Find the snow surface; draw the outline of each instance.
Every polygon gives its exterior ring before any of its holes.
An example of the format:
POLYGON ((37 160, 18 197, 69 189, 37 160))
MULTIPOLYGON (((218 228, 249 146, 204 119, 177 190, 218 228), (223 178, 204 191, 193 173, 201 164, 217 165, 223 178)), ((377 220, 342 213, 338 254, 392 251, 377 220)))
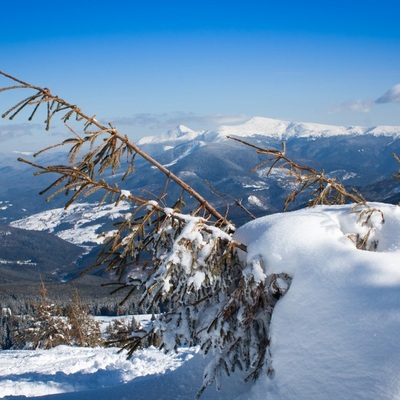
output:
MULTIPOLYGON (((76 399, 81 398, 95 399, 111 398, 112 391, 106 390, 119 385, 127 391, 126 398, 130 398, 128 387, 121 386, 125 383, 133 380, 138 377, 143 377, 172 371, 180 366, 192 357, 192 352, 183 350, 179 354, 167 355, 153 348, 143 350, 138 352, 131 360, 127 360, 126 352, 119 354, 117 348, 82 348, 62 346, 49 350, 37 350, 33 351, 25 350, 13 351, 0 351, 0 398, 9 398, 9 396, 24 396, 28 397, 51 395, 68 392, 70 393, 67 397, 76 399)), ((113 397, 118 400, 124 397, 113 397)))
POLYGON ((319 207, 283 214, 276 214, 253 221, 239 229, 235 238, 248 245, 247 260, 262 258, 267 275, 274 272, 285 272, 293 276, 292 284, 286 295, 279 301, 274 310, 271 327, 272 335, 271 353, 276 376, 271 380, 264 378, 253 387, 251 399, 400 399, 400 348, 398 343, 400 330, 400 206, 374 204, 385 215, 385 224, 376 221, 376 231, 372 233, 379 242, 377 252, 357 250, 347 235, 365 229, 356 224, 357 217, 348 206, 319 207))
MULTIPOLYGON (((386 221, 382 224, 379 212, 373 215, 374 228, 370 237, 378 242, 377 252, 358 250, 349 238, 350 233, 366 233, 367 227, 357 224, 358 216, 350 206, 323 206, 282 214, 276 214, 257 219, 238 229, 234 237, 248 246, 248 254, 241 254, 250 262, 258 259, 266 274, 285 272, 294 277, 291 286, 275 307, 271 322, 271 349, 274 378, 263 376, 255 383, 244 383, 241 375, 224 379, 220 393, 213 387, 206 389, 202 399, 239 400, 307 400, 400 399, 400 207, 376 203, 375 207, 383 212, 386 221)), ((177 354, 166 355, 153 348, 140 351, 129 361, 112 349, 84 349, 59 347, 48 351, 0 351, 0 396, 22 396, 69 400, 142 399, 193 399, 202 382, 202 372, 206 362, 195 348, 183 349, 177 354), (43 395, 65 391, 61 394, 43 395)))

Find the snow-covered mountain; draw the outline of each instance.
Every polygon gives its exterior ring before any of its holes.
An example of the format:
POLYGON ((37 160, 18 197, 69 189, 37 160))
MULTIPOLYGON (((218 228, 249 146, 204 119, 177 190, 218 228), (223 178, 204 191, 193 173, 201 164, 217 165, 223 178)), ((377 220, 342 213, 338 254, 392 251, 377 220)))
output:
POLYGON ((138 143, 139 145, 155 143, 159 143, 173 141, 180 141, 191 140, 195 139, 203 133, 204 131, 197 132, 183 125, 179 125, 173 129, 168 131, 165 135, 157 136, 149 136, 141 138, 138 143))
POLYGON ((347 127, 314 123, 300 122, 292 122, 262 117, 254 117, 241 124, 237 125, 222 125, 214 130, 208 130, 194 131, 185 126, 181 125, 161 136, 151 136, 145 137, 139 140, 138 144, 142 145, 171 142, 172 141, 198 140, 210 142, 224 139, 228 136, 246 137, 263 136, 279 140, 289 140, 297 138, 323 138, 339 136, 355 136, 362 135, 385 136, 396 138, 400 137, 400 127, 394 126, 379 126, 373 127, 351 126, 347 127))

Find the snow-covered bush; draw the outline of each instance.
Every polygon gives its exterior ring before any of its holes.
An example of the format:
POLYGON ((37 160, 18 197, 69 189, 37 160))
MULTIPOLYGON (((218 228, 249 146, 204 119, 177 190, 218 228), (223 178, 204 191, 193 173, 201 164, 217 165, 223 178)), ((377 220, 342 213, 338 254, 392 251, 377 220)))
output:
POLYGON ((68 327, 68 332, 70 340, 70 344, 82 347, 94 347, 103 345, 103 340, 100 329, 99 323, 90 315, 89 316, 88 308, 82 301, 77 290, 75 290, 73 302, 67 307, 65 314, 68 327))
POLYGON ((48 298, 46 287, 42 281, 40 290, 41 300, 32 304, 32 312, 19 317, 18 325, 16 329, 15 340, 15 346, 27 349, 49 349, 60 345, 64 345, 84 347, 94 347, 103 345, 103 340, 98 322, 88 314, 87 307, 81 301, 78 292, 76 291, 73 300, 65 310, 60 306, 54 303, 48 298))
POLYGON ((41 300, 33 304, 33 310, 32 314, 21 317, 21 319, 16 337, 16 341, 19 346, 28 349, 49 349, 61 345, 67 345, 71 344, 71 340, 69 332, 69 324, 63 316, 61 307, 49 300, 47 296, 47 291, 43 282, 40 289, 41 300))
MULTIPOLYGON (((131 342, 133 335, 137 336, 139 332, 146 333, 146 329, 145 325, 138 321, 133 315, 130 320, 126 320, 128 318, 114 319, 110 322, 105 331, 106 341, 106 345, 110 347, 121 347, 123 348, 126 344, 131 342)), ((146 335, 146 340, 140 340, 140 348, 146 348, 152 346, 159 347, 161 344, 161 336, 156 333, 146 335)), ((154 320, 155 317, 151 319, 154 320)))
MULTIPOLYGON (((212 353, 214 357, 206 370, 203 389, 217 378, 223 370, 228 375, 237 368, 248 371, 249 378, 256 378, 266 364, 268 373, 272 373, 268 349, 269 341, 269 325, 274 305, 289 287, 291 279, 287 274, 264 276, 261 261, 244 266, 239 259, 235 244, 229 231, 232 227, 221 228, 208 225, 204 218, 185 215, 170 209, 164 209, 164 216, 156 229, 147 236, 135 239, 151 243, 153 254, 152 272, 143 283, 146 288, 142 301, 151 304, 156 304, 161 300, 170 299, 170 308, 145 329, 140 329, 122 342, 130 355, 155 333, 162 336, 162 348, 173 351, 180 345, 199 345, 204 353, 212 353)), ((135 236, 135 229, 126 238, 124 250, 130 249, 134 257, 138 247, 131 242, 135 236)), ((128 275, 128 280, 134 287, 140 283, 135 278, 128 275)))

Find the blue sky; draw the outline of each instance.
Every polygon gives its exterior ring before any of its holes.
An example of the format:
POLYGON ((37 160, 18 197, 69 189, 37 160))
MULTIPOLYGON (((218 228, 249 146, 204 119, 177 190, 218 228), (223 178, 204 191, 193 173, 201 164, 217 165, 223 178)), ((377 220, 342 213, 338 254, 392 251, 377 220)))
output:
MULTIPOLYGON (((161 133, 181 123, 195 129, 208 128, 225 123, 235 123, 253 116, 343 125, 400 125, 400 75, 400 2, 391 0, 247 1, 98 1, 62 2, 25 0, 1 4, 2 21, 0 27, 0 69, 33 84, 50 87, 55 94, 77 104, 89 114, 96 114, 99 119, 114 122, 118 128, 135 140, 144 135, 161 133)), ((0 124, 0 144, 9 148, 23 138, 26 146, 38 140, 36 136, 24 136, 35 131, 36 125, 26 125, 22 119, 12 123, 2 120, 0 124)), ((2 111, 4 102, 0 96, 2 111)))

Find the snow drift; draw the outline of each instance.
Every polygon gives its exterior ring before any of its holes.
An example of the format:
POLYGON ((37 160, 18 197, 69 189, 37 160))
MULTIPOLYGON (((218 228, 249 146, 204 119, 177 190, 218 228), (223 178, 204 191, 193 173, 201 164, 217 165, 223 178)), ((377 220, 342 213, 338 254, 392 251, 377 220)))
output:
POLYGON ((252 399, 389 399, 400 398, 400 349, 398 342, 400 331, 400 207, 381 204, 375 204, 383 213, 386 222, 375 221, 375 228, 372 234, 378 243, 377 252, 357 250, 348 235, 366 228, 357 225, 357 214, 352 213, 352 206, 338 206, 320 207, 284 214, 278 214, 258 219, 245 225, 237 234, 237 239, 248 245, 247 259, 260 258, 264 261, 266 274, 284 272, 293 276, 291 288, 275 307, 271 325, 271 350, 275 375, 274 379, 258 382, 253 389, 252 399))

